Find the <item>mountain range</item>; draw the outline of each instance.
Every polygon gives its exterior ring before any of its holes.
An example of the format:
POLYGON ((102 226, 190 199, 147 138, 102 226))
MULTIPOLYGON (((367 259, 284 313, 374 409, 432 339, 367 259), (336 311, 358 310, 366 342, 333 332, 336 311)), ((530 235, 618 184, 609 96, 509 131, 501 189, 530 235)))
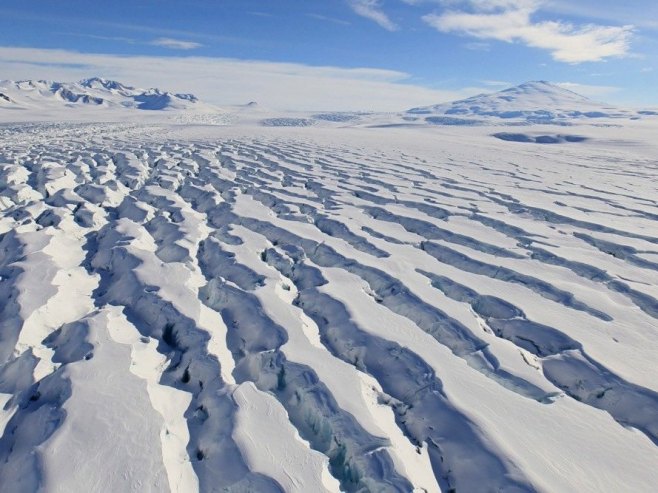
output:
POLYGON ((43 119, 56 120, 77 119, 83 115, 87 119, 140 118, 148 114, 155 118, 164 111, 167 119, 172 117, 185 122, 229 124, 237 122, 270 126, 301 126, 318 125, 342 126, 495 125, 520 125, 543 124, 571 125, 575 123, 600 122, 609 119, 635 119, 658 115, 657 111, 634 111, 595 101, 556 84, 544 81, 532 81, 494 93, 482 94, 456 101, 417 107, 394 114, 329 112, 318 113, 276 112, 261 107, 253 102, 246 105, 222 108, 202 102, 194 95, 187 93, 174 93, 155 88, 145 89, 133 87, 116 81, 95 77, 71 83, 40 80, 0 81, 0 110, 28 110, 4 114, 12 121, 20 114, 22 119, 43 119), (99 109, 116 110, 98 113, 99 109))
POLYGON ((92 106, 126 108, 141 110, 152 110, 185 109, 192 108, 198 103, 198 99, 192 94, 173 93, 162 91, 156 88, 146 89, 135 88, 115 81, 94 77, 77 82, 69 83, 40 80, 0 81, 0 108, 22 108, 61 107, 92 106))

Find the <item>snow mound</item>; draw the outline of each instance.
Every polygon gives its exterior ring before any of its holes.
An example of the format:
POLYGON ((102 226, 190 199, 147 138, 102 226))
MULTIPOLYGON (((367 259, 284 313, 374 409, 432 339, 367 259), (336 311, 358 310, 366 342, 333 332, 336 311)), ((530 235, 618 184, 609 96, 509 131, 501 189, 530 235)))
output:
POLYGON ((271 127, 305 127, 315 125, 316 123, 313 119, 305 118, 279 117, 274 118, 270 118, 264 119, 260 123, 264 126, 271 127))
POLYGON ((522 133, 499 132, 492 135, 496 138, 505 141, 528 143, 549 144, 568 143, 583 142, 587 140, 587 138, 579 135, 564 135, 560 134, 554 135, 533 135, 522 133))
POLYGON ((362 115, 358 113, 342 112, 328 112, 326 113, 318 113, 313 115, 313 118, 322 121, 342 123, 353 122, 359 120, 362 115))

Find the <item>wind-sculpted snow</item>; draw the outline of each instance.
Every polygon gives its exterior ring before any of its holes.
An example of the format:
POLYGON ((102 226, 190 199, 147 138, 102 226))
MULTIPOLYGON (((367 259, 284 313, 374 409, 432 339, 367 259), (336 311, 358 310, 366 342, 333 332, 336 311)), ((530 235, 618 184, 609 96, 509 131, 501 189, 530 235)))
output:
MULTIPOLYGON (((123 124, 32 124, 3 126, 0 134, 0 492, 73 491, 412 492, 654 491, 658 480, 658 377, 658 238, 657 167, 650 147, 598 148, 591 137, 577 145, 527 146, 491 139, 491 132, 460 128, 441 135, 415 130, 302 127, 306 122, 274 120, 268 124, 298 128, 232 128, 123 124)), ((344 123, 360 115, 327 114, 316 117, 344 123)))

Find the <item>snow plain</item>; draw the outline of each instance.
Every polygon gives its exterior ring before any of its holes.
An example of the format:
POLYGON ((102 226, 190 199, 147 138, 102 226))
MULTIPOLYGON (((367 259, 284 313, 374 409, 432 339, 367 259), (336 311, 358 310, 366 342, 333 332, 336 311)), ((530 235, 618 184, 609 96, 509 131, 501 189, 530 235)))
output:
POLYGON ((0 492, 145 491, 257 491, 652 492, 658 483, 658 156, 657 119, 580 122, 572 126, 534 125, 521 127, 401 125, 397 115, 362 118, 325 114, 325 124, 297 125, 298 116, 283 117, 245 108, 211 126, 173 114, 147 121, 6 123, 0 127, 0 492))

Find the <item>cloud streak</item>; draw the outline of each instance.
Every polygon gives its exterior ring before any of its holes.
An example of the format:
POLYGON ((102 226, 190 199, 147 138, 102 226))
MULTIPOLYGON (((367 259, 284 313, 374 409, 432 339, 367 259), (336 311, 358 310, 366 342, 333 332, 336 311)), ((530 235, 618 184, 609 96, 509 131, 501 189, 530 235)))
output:
POLYGON ((203 46, 202 44, 197 42, 174 39, 174 38, 161 37, 153 40, 148 44, 162 47, 179 50, 190 50, 198 48, 203 46))
POLYGON ((345 20, 319 14, 315 13, 306 13, 306 17, 314 19, 332 23, 340 25, 347 26, 351 25, 351 23, 345 20))
POLYGON ((239 104, 254 100, 266 108, 295 110, 360 110, 397 111, 416 106, 431 104, 462 98, 478 93, 478 89, 456 90, 437 90, 406 83, 411 77, 404 72, 367 68, 345 68, 193 56, 134 56, 82 53, 66 50, 7 47, 0 47, 0 71, 6 79, 45 79, 71 81, 94 76, 99 76, 142 87, 157 87, 175 92, 191 92, 204 101, 220 105, 239 104))
POLYGON ((378 0, 347 0, 350 7, 356 14, 375 22, 381 27, 389 31, 394 31, 398 30, 398 26, 381 10, 381 2, 378 0))
POLYGON ((536 21, 532 18, 538 11, 543 3, 539 0, 466 0, 454 2, 448 2, 461 5, 461 9, 450 9, 440 14, 429 14, 422 17, 425 22, 441 32, 460 34, 483 40, 496 40, 512 43, 517 42, 532 47, 549 51, 556 61, 574 64, 585 62, 597 62, 613 57, 623 57, 629 54, 631 37, 633 33, 633 26, 605 26, 593 24, 577 25, 560 21, 536 21))
POLYGON ((574 16, 590 19, 597 19, 606 22, 629 24, 646 29, 658 30, 658 5, 654 2, 645 2, 641 5, 630 4, 616 0, 578 0, 577 2, 572 0, 546 0, 545 8, 550 11, 559 14, 574 16))
POLYGON ((58 33, 59 34, 84 38, 95 39, 97 40, 119 42, 134 45, 147 45, 164 47, 166 48, 180 50, 189 50, 198 48, 204 46, 203 44, 196 42, 188 41, 165 37, 161 37, 148 41, 140 40, 133 38, 121 36, 108 36, 93 34, 68 32, 58 33))

